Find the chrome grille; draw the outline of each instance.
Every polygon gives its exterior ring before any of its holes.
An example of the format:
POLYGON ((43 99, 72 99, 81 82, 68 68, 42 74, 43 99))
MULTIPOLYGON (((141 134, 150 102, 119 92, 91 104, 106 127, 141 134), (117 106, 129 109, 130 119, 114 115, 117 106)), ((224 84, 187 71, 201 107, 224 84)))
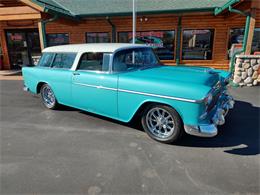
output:
POLYGON ((221 83, 219 80, 213 88, 212 87, 212 92, 211 92, 213 96, 213 98, 210 104, 208 105, 206 110, 208 111, 206 112, 209 112, 214 108, 218 101, 221 94, 221 83))
POLYGON ((215 106, 216 105, 221 94, 221 93, 219 90, 217 93, 213 95, 213 98, 211 102, 207 107, 207 112, 210 112, 215 106))

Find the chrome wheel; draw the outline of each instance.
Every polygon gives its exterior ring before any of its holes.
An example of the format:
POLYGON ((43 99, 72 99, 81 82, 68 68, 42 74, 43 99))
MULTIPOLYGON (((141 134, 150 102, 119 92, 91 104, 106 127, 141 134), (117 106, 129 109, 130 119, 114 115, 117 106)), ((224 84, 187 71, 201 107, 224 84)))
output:
POLYGON ((46 107, 51 108, 55 107, 56 103, 56 99, 54 94, 52 90, 48 85, 44 85, 41 90, 41 94, 43 101, 43 102, 46 107))
POLYGON ((155 107, 148 111, 145 119, 147 127, 150 133, 155 136, 161 139, 165 139, 169 137, 174 133, 175 129, 175 123, 172 115, 166 110, 160 107, 155 107))

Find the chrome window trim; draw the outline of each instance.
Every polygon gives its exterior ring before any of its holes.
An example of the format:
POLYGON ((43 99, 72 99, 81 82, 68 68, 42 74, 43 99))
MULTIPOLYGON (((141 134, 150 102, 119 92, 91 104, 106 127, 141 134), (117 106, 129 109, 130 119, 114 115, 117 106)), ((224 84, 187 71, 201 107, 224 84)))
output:
MULTIPOLYGON (((109 74, 111 73, 111 60, 113 53, 109 52, 100 52, 98 53, 103 53, 103 55, 106 54, 110 56, 109 62, 109 66, 107 71, 94 70, 90 70, 78 69, 79 68, 79 64, 81 59, 84 54, 91 53, 96 53, 94 52, 79 52, 76 57, 74 61, 74 63, 71 69, 71 70, 76 71, 80 71, 94 73, 102 74, 100 73, 109 74)), ((103 58, 104 60, 104 55, 103 58)))
POLYGON ((129 93, 135 94, 148 96, 161 98, 174 100, 187 102, 194 103, 200 103, 205 99, 199 100, 195 100, 183 98, 170 96, 154 94, 150 93, 141 92, 129 90, 123 89, 119 89, 107 87, 99 85, 95 85, 80 83, 74 82, 76 83, 72 83, 76 85, 80 85, 82 86, 94 88, 101 89, 116 91, 120 92, 129 93))
POLYGON ((102 72, 104 71, 90 70, 85 70, 81 69, 83 70, 75 70, 75 72, 81 73, 79 72, 86 73, 90 73, 103 74, 111 74, 109 73, 111 72, 107 71, 102 72))

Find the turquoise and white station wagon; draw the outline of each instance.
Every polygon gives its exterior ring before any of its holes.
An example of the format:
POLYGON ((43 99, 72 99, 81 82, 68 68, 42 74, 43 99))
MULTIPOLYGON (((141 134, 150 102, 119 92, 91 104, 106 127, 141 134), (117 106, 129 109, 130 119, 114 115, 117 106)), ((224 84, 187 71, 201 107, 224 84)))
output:
POLYGON ((170 143, 179 139, 184 132, 195 136, 210 137, 217 135, 218 131, 217 126, 224 124, 226 115, 229 109, 233 108, 234 100, 227 93, 226 85, 228 84, 230 75, 229 72, 200 67, 176 66, 168 66, 162 65, 153 51, 150 47, 144 45, 124 44, 81 44, 77 45, 70 45, 50 47, 43 50, 43 54, 37 66, 33 67, 24 67, 22 71, 24 79, 24 90, 41 95, 42 101, 45 106, 50 109, 56 109, 59 104, 66 105, 91 112, 128 123, 134 116, 138 116, 141 121, 143 127, 149 136, 158 141, 166 143, 170 143))

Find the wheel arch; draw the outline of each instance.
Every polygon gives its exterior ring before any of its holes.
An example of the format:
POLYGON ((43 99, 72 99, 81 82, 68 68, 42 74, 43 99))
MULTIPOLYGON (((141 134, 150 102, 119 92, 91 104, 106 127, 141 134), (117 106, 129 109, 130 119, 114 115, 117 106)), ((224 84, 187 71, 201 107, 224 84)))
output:
POLYGON ((45 84, 49 84, 47 82, 41 81, 39 82, 38 83, 36 87, 36 93, 39 94, 42 86, 45 84))
POLYGON ((153 105, 153 104, 157 104, 167 106, 175 110, 178 114, 182 122, 183 122, 182 114, 181 113, 177 107, 177 109, 170 104, 166 102, 163 102, 151 100, 147 100, 147 101, 142 102, 137 109, 136 112, 135 112, 130 120, 130 121, 137 118, 138 117, 142 116, 142 115, 147 107, 153 105))

